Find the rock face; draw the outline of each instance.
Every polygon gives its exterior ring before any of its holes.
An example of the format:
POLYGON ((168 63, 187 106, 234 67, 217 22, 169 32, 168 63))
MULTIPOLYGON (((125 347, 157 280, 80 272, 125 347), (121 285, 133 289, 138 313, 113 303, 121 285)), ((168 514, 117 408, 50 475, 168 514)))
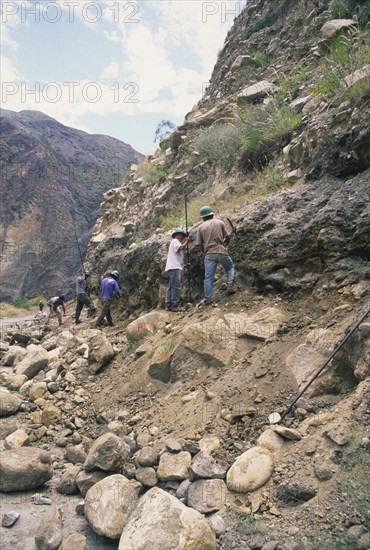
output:
POLYGON ((138 505, 122 533, 119 545, 119 550, 144 550, 148 548, 159 548, 163 550, 185 550, 189 548, 196 550, 216 550, 215 536, 207 520, 198 512, 183 505, 179 500, 160 489, 154 488, 148 491, 140 500, 138 505))
POLYGON ((23 447, 18 449, 5 451, 0 454, 0 490, 5 492, 18 491, 23 491, 39 487, 52 478, 53 472, 51 457, 49 453, 40 449, 23 447))
POLYGON ((143 157, 128 145, 108 136, 94 136, 65 126, 44 114, 34 111, 11 112, 4 109, 0 120, 3 174, 0 192, 4 209, 1 219, 1 229, 5 245, 6 254, 2 256, 1 269, 0 300, 11 299, 24 293, 49 295, 55 288, 72 289, 75 275, 80 271, 80 259, 76 247, 73 228, 78 226, 82 252, 86 249, 88 235, 96 219, 103 192, 117 184, 133 162, 139 162, 143 157), (49 243, 62 252, 51 256, 49 243), (79 204, 78 208, 72 211, 69 204, 79 204), (62 238, 60 231, 61 226, 65 230, 62 238), (62 262, 65 275, 61 275, 62 262), (46 203, 50 206, 46 209, 42 206, 46 203), (112 166, 115 172, 112 176, 112 166))

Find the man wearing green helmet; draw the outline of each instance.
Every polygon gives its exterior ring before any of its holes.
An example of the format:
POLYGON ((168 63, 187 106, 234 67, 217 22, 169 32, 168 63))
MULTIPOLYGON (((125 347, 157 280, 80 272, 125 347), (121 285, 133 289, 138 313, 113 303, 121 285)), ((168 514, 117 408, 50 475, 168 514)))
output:
POLYGON ((88 291, 88 280, 91 275, 90 271, 84 271, 81 275, 77 277, 76 284, 76 290, 77 298, 75 314, 75 324, 80 324, 81 322, 79 319, 82 310, 85 304, 88 307, 90 316, 94 318, 96 315, 96 310, 94 305, 89 296, 88 291))
POLYGON ((172 233, 172 240, 169 247, 165 269, 169 276, 169 281, 165 301, 165 310, 178 312, 184 310, 179 306, 181 287, 181 278, 184 265, 184 253, 183 251, 186 247, 189 241, 185 231, 181 228, 176 228, 172 233))
POLYGON ((105 317, 106 318, 109 326, 113 326, 113 322, 110 310, 111 304, 114 294, 120 297, 121 293, 120 288, 117 281, 118 281, 120 274, 117 270, 114 270, 106 277, 102 281, 100 287, 100 297, 103 305, 102 310, 98 317, 97 317, 95 325, 97 328, 101 326, 101 323, 105 317))
POLYGON ((203 206, 200 211, 200 216, 203 220, 197 231, 196 244, 204 256, 205 277, 204 278, 204 301, 206 305, 211 305, 213 301, 213 291, 214 281, 217 265, 221 264, 226 272, 227 282, 227 293, 232 294, 236 292, 234 284, 234 276, 235 274, 233 262, 228 253, 225 243, 228 243, 233 233, 228 233, 223 222, 217 219, 213 219, 214 215, 212 208, 208 206, 203 206))

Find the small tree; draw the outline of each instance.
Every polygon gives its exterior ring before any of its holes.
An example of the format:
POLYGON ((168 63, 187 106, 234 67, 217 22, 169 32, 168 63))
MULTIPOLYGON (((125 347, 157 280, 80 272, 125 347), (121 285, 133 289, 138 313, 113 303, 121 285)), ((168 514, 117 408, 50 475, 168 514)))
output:
POLYGON ((161 120, 158 124, 155 131, 154 142, 155 143, 162 140, 163 139, 169 135, 172 131, 176 129, 176 125, 169 120, 161 120))

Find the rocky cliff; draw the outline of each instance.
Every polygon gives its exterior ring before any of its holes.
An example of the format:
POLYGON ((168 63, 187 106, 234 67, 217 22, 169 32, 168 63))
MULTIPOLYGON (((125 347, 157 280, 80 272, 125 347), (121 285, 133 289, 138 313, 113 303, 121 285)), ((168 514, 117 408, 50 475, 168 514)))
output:
POLYGON ((97 136, 74 130, 39 112, 25 111, 19 113, 3 110, 1 118, 1 245, 2 249, 0 299, 9 300, 19 295, 32 296, 70 290, 74 274, 81 269, 81 262, 75 232, 79 239, 79 246, 84 257, 91 230, 99 214, 99 207, 104 191, 120 182, 132 163, 141 161, 142 156, 128 145, 108 136, 97 136))
MULTIPOLYGON (((103 214, 94 229, 90 247, 90 261, 98 273, 114 267, 122 271, 127 292, 121 308, 129 313, 136 308, 160 305, 164 262, 170 229, 184 222, 184 193, 187 198, 191 231, 195 233, 200 205, 210 203, 221 217, 230 217, 238 227, 238 236, 229 248, 237 266, 237 282, 253 285, 261 291, 311 291, 339 265, 366 264, 369 260, 369 241, 370 91, 368 2, 333 2, 329 1, 311 2, 256 2, 244 10, 236 20, 221 52, 205 95, 186 117, 184 122, 161 146, 157 153, 128 176, 122 186, 108 192, 102 206, 103 214)), ((201 260, 192 247, 192 292, 197 299, 201 295, 202 279, 201 260)))

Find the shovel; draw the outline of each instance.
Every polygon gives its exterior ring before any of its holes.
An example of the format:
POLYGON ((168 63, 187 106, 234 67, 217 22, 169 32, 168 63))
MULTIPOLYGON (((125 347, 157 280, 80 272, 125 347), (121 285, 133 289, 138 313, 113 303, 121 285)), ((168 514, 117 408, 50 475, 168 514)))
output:
POLYGON ((345 343, 349 339, 359 326, 363 322, 370 312, 370 308, 368 308, 366 312, 356 323, 350 331, 340 343, 330 356, 311 379, 309 380, 301 391, 292 402, 285 410, 281 416, 278 412, 274 412, 269 415, 269 424, 277 424, 283 420, 291 410, 296 403, 302 396, 314 381, 321 373, 330 362, 345 343))

